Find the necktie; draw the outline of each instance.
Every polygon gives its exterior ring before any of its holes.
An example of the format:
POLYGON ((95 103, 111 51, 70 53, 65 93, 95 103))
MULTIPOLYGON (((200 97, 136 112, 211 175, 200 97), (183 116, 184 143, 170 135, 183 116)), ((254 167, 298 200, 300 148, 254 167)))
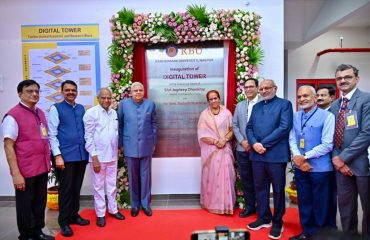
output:
POLYGON ((340 111, 338 117, 335 130, 334 138, 334 142, 336 146, 341 146, 343 142, 343 137, 345 121, 345 114, 347 107, 348 100, 347 98, 343 98, 340 111))

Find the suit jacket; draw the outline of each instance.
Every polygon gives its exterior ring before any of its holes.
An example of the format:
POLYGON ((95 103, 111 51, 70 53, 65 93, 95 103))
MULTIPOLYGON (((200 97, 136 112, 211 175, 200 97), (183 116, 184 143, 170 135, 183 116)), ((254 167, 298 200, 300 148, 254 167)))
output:
POLYGON ((247 125, 247 134, 248 140, 251 146, 259 141, 266 149, 265 154, 259 154, 252 149, 250 153, 250 159, 253 161, 260 161, 272 163, 281 163, 290 161, 289 140, 289 133, 293 124, 293 111, 291 102, 287 100, 276 97, 266 101, 264 100, 254 105, 250 119, 247 125))
POLYGON ((154 145, 156 144, 157 136, 157 127, 156 118, 155 105, 152 101, 145 99, 139 104, 130 98, 121 101, 119 105, 118 111, 119 125, 119 145, 124 147, 124 155, 128 157, 140 158, 145 157, 151 156, 153 152, 154 145))
MULTIPOLYGON (((352 96, 347 106, 348 111, 356 112, 358 128, 348 129, 344 129, 343 142, 342 147, 334 146, 332 157, 337 156, 344 160, 355 176, 370 176, 368 149, 370 142, 370 93, 361 92, 358 88, 352 96)), ((337 122, 338 116, 342 100, 342 98, 338 98, 331 106, 330 111, 334 114, 337 122)))
MULTIPOLYGON (((237 141, 237 146, 236 150, 244 152, 245 150, 240 144, 243 140, 247 140, 246 132, 247 120, 247 116, 249 101, 246 99, 237 104, 235 110, 233 118, 233 130, 235 137, 237 141)), ((264 99, 260 96, 258 96, 257 102, 259 102, 264 99)))

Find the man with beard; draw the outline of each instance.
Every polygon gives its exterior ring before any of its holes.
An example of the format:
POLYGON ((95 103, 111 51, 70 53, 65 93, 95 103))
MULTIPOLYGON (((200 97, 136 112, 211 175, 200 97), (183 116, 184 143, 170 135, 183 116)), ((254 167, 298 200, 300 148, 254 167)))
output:
POLYGON ((330 227, 331 213, 331 209, 330 205, 332 201, 331 194, 331 184, 334 174, 330 153, 333 147, 333 139, 335 122, 334 115, 329 112, 317 107, 315 103, 315 89, 311 86, 305 85, 298 88, 297 100, 300 110, 294 114, 293 125, 289 138, 290 149, 293 156, 295 182, 297 186, 298 196, 298 203, 300 220, 303 232, 288 239, 295 240, 307 239, 323 228, 330 227))
POLYGON ((272 220, 272 227, 268 236, 273 239, 280 239, 283 229, 283 222, 282 218, 285 213, 285 190, 286 177, 285 173, 287 162, 290 161, 289 144, 289 133, 292 127, 292 122, 293 116, 292 105, 289 101, 276 96, 277 87, 274 81, 269 79, 265 79, 260 83, 259 92, 264 100, 254 105, 251 116, 247 125, 247 136, 249 144, 252 148, 250 154, 252 165, 257 205, 257 213, 258 217, 256 221, 249 224, 247 227, 252 230, 257 230, 264 228, 271 227, 272 220), (273 217, 269 206, 270 192, 270 184, 273 188, 274 208, 274 214, 273 217))
POLYGON ((237 104, 233 118, 233 131, 237 141, 236 156, 241 182, 243 190, 243 194, 245 205, 244 210, 240 212, 239 216, 242 218, 248 217, 256 212, 256 199, 255 194, 253 177, 252 164, 250 160, 249 154, 251 147, 248 142, 246 134, 246 129, 247 123, 251 115, 252 110, 254 105, 258 102, 262 100, 262 97, 258 95, 258 80, 253 78, 248 78, 245 83, 244 92, 246 99, 242 101, 237 104))
POLYGON ((335 95, 336 91, 334 87, 329 85, 320 85, 317 89, 317 106, 325 110, 329 110, 332 103, 335 99, 335 95))
POLYGON ((50 109, 48 121, 49 129, 49 139, 53 156, 55 157, 55 164, 58 171, 58 176, 60 181, 58 202, 59 206, 59 211, 58 222, 60 226, 62 235, 68 237, 74 234, 69 224, 76 224, 82 226, 90 224, 90 221, 81 217, 78 212, 80 206, 79 202, 80 198, 80 192, 82 185, 86 167, 88 160, 88 154, 85 148, 84 129, 83 118, 85 110, 82 105, 75 102, 77 95, 77 84, 71 80, 65 80, 61 86, 64 101, 53 105, 50 109))
POLYGON ((336 70, 335 75, 337 86, 343 95, 333 103, 331 107, 331 111, 336 117, 336 123, 334 139, 334 149, 332 153, 332 161, 336 170, 336 174, 338 197, 338 204, 342 228, 344 232, 358 234, 358 197, 359 195, 363 211, 362 228, 362 239, 370 239, 370 167, 368 153, 368 149, 370 142, 370 94, 360 91, 357 87, 359 80, 358 69, 353 66, 346 64, 341 64, 336 70))

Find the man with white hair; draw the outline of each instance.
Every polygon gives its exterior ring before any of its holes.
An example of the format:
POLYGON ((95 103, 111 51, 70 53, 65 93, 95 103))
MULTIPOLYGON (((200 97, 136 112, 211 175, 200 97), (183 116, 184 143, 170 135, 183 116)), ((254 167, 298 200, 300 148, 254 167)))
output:
POLYGON ((144 98, 144 86, 139 82, 134 82, 131 87, 131 98, 123 100, 120 102, 118 110, 119 124, 119 144, 126 158, 128 166, 130 188, 131 216, 136 217, 139 213, 140 207, 142 207, 145 214, 148 216, 152 216, 152 211, 149 204, 151 192, 151 162, 157 139, 157 129, 155 105, 154 102, 144 98))
POLYGON ((305 85, 298 88, 297 100, 300 110, 294 114, 293 125, 289 138, 290 149, 293 156, 292 160, 295 168, 295 182, 297 186, 299 214, 303 231, 301 234, 288 238, 291 240, 296 240, 307 239, 323 228, 331 227, 331 199, 332 186, 331 182, 334 175, 334 170, 331 161, 330 153, 333 147, 333 138, 335 126, 335 118, 333 114, 320 108, 316 104, 316 90, 311 86, 305 85))
POLYGON ((112 100, 112 94, 109 88, 102 88, 98 94, 98 99, 99 105, 93 107, 87 110, 83 118, 85 133, 86 149, 89 153, 89 160, 92 174, 95 211, 97 216, 97 226, 104 227, 106 223, 105 215, 106 211, 105 193, 106 191, 108 202, 108 211, 111 216, 119 220, 123 220, 126 218, 118 211, 116 197, 117 190, 116 186, 117 172, 118 148, 118 121, 116 111, 111 108, 112 100))

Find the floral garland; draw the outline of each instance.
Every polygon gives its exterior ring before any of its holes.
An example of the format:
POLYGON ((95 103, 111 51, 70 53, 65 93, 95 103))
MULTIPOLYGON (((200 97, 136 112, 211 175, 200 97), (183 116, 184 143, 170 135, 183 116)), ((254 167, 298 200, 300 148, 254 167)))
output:
MULTIPOLYGON (((250 77, 258 78, 258 66, 261 62, 264 54, 260 46, 260 16, 252 12, 241 10, 213 10, 208 13, 204 6, 192 5, 187 7, 186 12, 182 12, 165 14, 161 13, 137 14, 132 10, 124 8, 112 17, 110 21, 112 36, 112 43, 109 49, 109 64, 111 68, 111 87, 113 95, 113 106, 116 106, 121 99, 128 98, 133 75, 133 53, 135 42, 151 44, 164 43, 190 43, 203 41, 220 40, 234 40, 236 44, 236 65, 235 74, 237 83, 236 84, 237 102, 244 98, 243 90, 246 79, 250 77)), ((118 200, 120 207, 129 207, 127 196, 128 187, 127 174, 122 158, 121 161, 121 167, 118 174, 118 200)), ((238 195, 242 194, 238 189, 238 195)), ((238 197, 238 203, 242 198, 238 197)))

